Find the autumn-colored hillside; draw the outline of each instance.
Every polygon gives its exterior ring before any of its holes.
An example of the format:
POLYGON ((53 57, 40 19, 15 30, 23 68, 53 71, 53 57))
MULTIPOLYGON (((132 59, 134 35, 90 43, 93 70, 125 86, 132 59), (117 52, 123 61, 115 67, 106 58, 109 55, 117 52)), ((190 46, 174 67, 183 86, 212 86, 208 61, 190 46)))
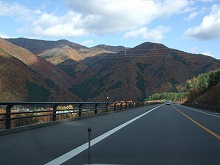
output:
POLYGON ((202 94, 197 98, 191 102, 189 104, 189 102, 186 104, 194 106, 198 105, 206 107, 206 106, 209 107, 220 107, 220 84, 219 84, 215 86, 210 89, 203 94, 202 94))
POLYGON ((88 48, 79 44, 73 43, 66 40, 51 41, 39 40, 35 39, 21 38, 12 38, 10 39, 5 39, 8 41, 20 47, 22 47, 26 49, 35 54, 40 54, 48 50, 50 50, 56 48, 62 48, 66 46, 68 46, 78 51, 81 49, 88 48))
POLYGON ((216 70, 214 71, 200 74, 187 81, 187 88, 189 92, 189 95, 187 100, 184 104, 192 106, 198 106, 216 107, 220 107, 220 70, 216 70))
POLYGON ((75 61, 79 61, 83 59, 82 55, 81 55, 75 50, 68 46, 66 46, 62 48, 55 48, 48 50, 44 51, 43 53, 39 54, 39 56, 45 59, 53 64, 57 65, 61 63, 66 60, 71 59, 75 61))
POLYGON ((57 65, 69 59, 71 60, 78 61, 82 60, 88 57, 92 57, 103 53, 117 53, 120 51, 126 49, 122 46, 117 46, 99 45, 89 48, 85 46, 64 40, 52 41, 48 41, 32 39, 24 38, 12 38, 6 40, 16 45, 24 48, 27 49, 33 53, 38 55, 42 57, 48 61, 56 65, 57 65))
POLYGON ((85 59, 83 61, 86 68, 81 72, 76 73, 75 75, 77 82, 71 90, 84 100, 105 100, 107 96, 113 100, 144 100, 146 97, 155 93, 184 91, 186 88, 185 83, 187 80, 200 73, 213 70, 220 68, 220 62, 212 57, 202 55, 192 54, 169 48, 161 44, 149 43, 144 43, 134 48, 122 51, 117 54, 108 54, 85 59))
POLYGON ((0 48, 12 56, 21 61, 29 67, 35 71, 41 74, 46 77, 51 79, 57 83, 66 87, 71 87, 73 81, 71 77, 60 69, 49 62, 48 62, 42 58, 38 57, 37 55, 33 54, 29 51, 28 50, 15 45, 0 38, 0 48))
POLYGON ((8 41, 28 49, 36 54, 40 57, 45 59, 56 65, 71 77, 70 81, 70 90, 83 100, 88 101, 107 101, 107 96, 109 101, 124 100, 135 100, 141 101, 145 99, 149 96, 155 93, 169 92, 186 91, 186 81, 196 75, 220 68, 220 63, 217 59, 207 56, 196 54, 192 54, 174 49, 169 48, 162 44, 146 42, 133 48, 117 47, 105 45, 99 45, 92 48, 88 48, 76 43, 72 43, 66 40, 52 41, 32 40, 31 39, 19 39, 9 39, 8 41))
POLYGON ((73 79, 58 68, 52 67, 53 65, 45 60, 40 58, 28 51, 24 49, 14 45, 0 38, 0 94, 0 101, 51 101, 58 100, 56 101, 67 100, 76 100, 76 96, 74 95, 65 88, 65 85, 70 86, 71 84, 67 81, 73 79), (67 77, 62 77, 62 75, 67 75, 67 77), (60 83, 62 79, 64 82, 60 83))

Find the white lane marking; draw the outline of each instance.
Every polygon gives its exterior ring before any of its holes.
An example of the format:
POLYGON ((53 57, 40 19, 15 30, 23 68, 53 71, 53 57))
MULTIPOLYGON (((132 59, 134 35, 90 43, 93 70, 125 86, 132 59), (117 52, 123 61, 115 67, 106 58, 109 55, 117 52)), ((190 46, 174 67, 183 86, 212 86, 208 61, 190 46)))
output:
MULTIPOLYGON (((68 152, 53 160, 45 164, 46 165, 59 165, 65 162, 82 152, 87 149, 88 149, 88 142, 68 152)), ((92 146, 116 132, 129 124, 137 120, 147 114, 158 108, 163 105, 160 105, 134 118, 128 121, 123 124, 119 125, 118 127, 114 128, 111 130, 103 134, 92 140, 91 141, 91 146, 92 146)))
POLYGON ((205 114, 215 117, 220 118, 220 116, 219 116, 209 113, 197 110, 193 108, 190 108, 186 106, 178 105, 183 107, 189 109, 193 111, 199 112, 205 114))

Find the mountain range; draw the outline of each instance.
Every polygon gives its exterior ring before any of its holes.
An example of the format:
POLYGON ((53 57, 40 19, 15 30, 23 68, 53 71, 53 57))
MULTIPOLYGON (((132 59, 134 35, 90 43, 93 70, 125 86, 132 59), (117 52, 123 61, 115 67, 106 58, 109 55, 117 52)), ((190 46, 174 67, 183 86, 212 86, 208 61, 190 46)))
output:
POLYGON ((12 39, 0 39, 0 58, 4 65, 0 64, 0 91, 4 93, 0 99, 4 101, 15 100, 24 101, 37 100, 38 96, 43 96, 43 101, 71 100, 72 101, 80 100, 85 101, 106 101, 107 96, 110 99, 107 101, 128 100, 141 101, 153 93, 185 91, 186 87, 185 82, 200 73, 206 72, 220 68, 220 61, 212 57, 199 54, 193 54, 166 47, 164 44, 146 42, 132 48, 127 48, 123 46, 117 46, 99 45, 90 48, 65 40, 49 41, 21 38, 14 38, 12 39), (38 95, 34 98, 35 92, 39 88, 42 92, 38 91, 38 95))
POLYGON ((72 98, 71 101, 74 98, 78 98, 67 89, 71 88, 73 84, 73 78, 67 74, 58 67, 38 56, 32 53, 26 49, 17 46, 0 38, 0 85, 0 93, 1 91, 0 100, 3 101, 38 101, 67 100, 67 98, 72 98), (65 99, 62 98, 65 97, 65 99))

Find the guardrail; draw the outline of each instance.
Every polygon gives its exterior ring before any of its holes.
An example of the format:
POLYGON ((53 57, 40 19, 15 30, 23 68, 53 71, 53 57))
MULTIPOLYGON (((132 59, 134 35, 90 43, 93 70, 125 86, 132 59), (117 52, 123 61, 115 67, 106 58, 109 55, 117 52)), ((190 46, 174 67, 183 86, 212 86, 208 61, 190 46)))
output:
POLYGON ((125 102, 114 102, 116 103, 108 102, 0 102, 0 106, 2 110, 0 112, 0 129, 9 129, 13 127, 17 127, 31 124, 42 123, 70 118, 85 116, 102 113, 104 112, 122 110, 146 105, 145 103, 125 102))
POLYGON ((192 107, 205 110, 208 111, 220 113, 220 107, 216 107, 212 106, 214 107, 208 106, 194 105, 189 105, 192 107))

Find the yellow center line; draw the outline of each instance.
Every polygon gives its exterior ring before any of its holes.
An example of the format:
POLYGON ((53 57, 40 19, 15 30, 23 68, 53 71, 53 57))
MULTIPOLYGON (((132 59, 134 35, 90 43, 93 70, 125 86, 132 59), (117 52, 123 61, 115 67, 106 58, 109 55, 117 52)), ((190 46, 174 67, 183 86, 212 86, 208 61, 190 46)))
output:
POLYGON ((220 135, 217 134, 206 127, 196 121, 182 112, 180 110, 173 106, 176 110, 187 118, 200 127, 215 137, 220 140, 220 135))

